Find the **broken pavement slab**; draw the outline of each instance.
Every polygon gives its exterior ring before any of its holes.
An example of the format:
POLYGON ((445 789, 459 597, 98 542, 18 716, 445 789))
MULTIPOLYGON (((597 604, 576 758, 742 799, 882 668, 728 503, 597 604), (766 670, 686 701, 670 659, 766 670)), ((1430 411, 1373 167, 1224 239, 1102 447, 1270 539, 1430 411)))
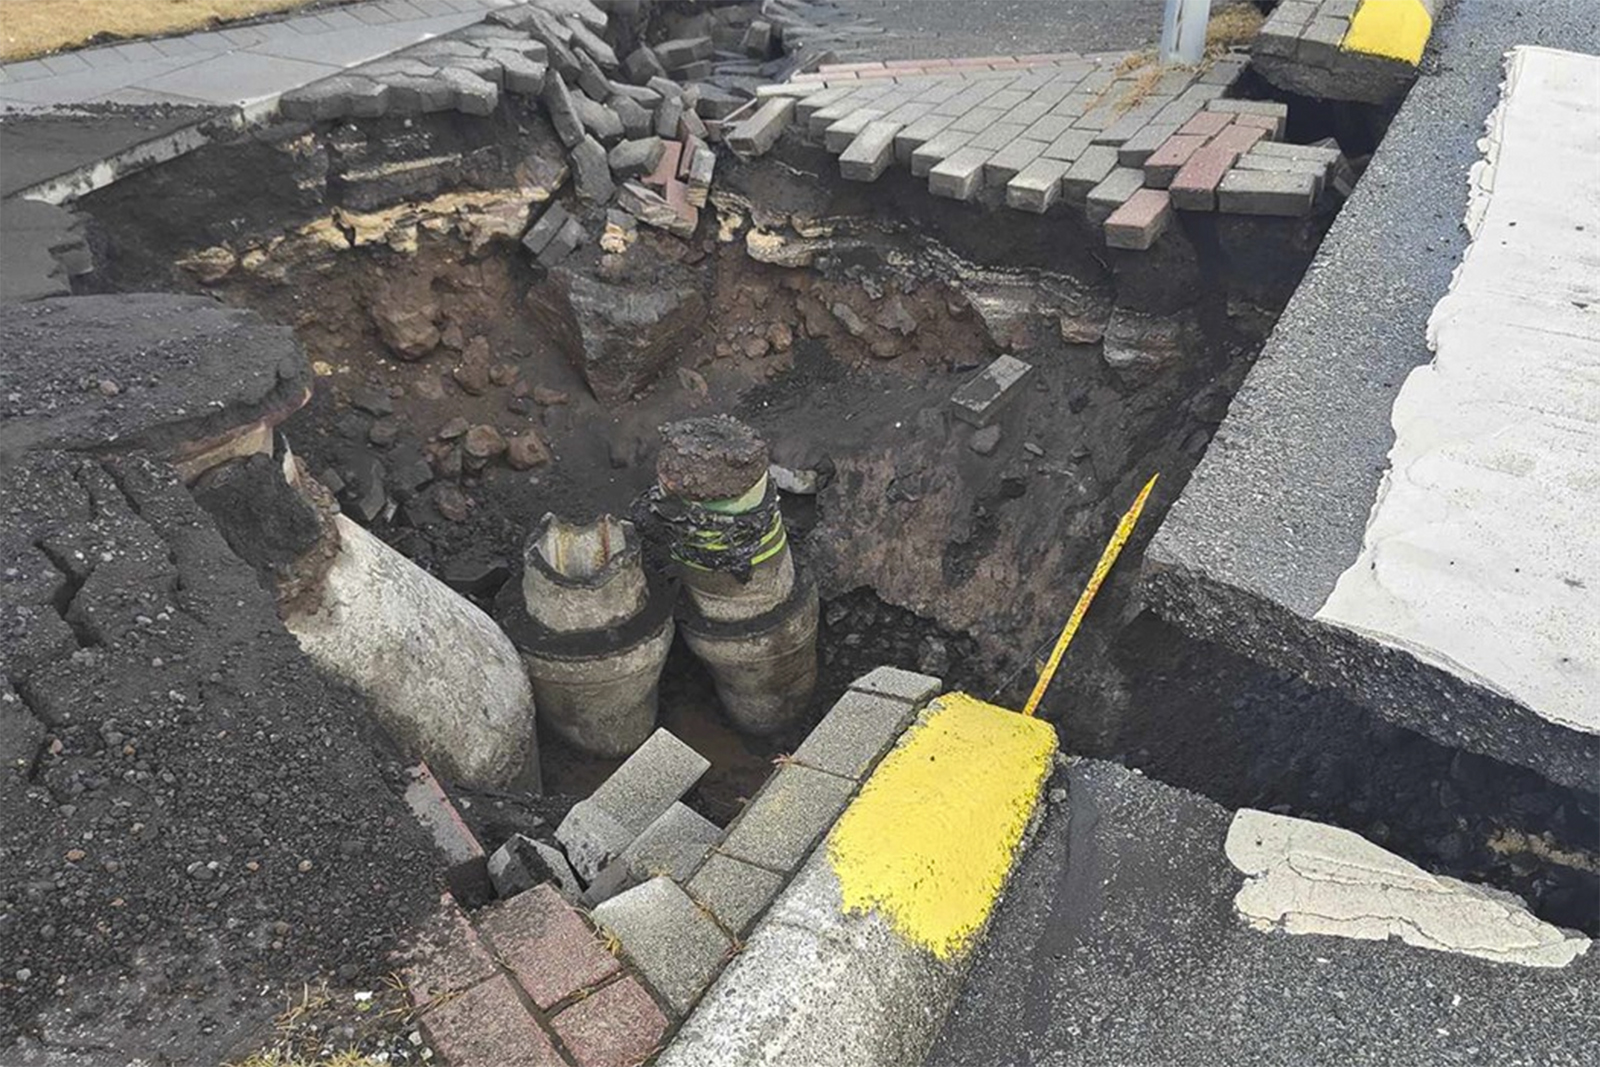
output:
POLYGON ((983 427, 994 421, 1020 394, 1022 384, 1033 371, 1032 365, 1009 355, 1002 355, 992 362, 987 368, 956 391, 951 400, 952 409, 957 418, 976 427, 983 427))

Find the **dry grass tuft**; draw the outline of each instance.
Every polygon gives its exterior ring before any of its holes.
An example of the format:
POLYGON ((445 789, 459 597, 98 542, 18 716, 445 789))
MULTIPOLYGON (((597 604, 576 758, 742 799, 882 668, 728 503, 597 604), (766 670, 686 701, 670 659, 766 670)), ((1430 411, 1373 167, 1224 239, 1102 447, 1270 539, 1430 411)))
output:
POLYGON ((135 38, 193 31, 224 23, 304 6, 312 0, 0 0, 0 61, 9 62, 49 54, 104 39, 135 38))
POLYGON ((246 1059, 233 1063, 228 1067, 384 1067, 384 1061, 352 1050, 348 1050, 308 1059, 288 1050, 276 1049, 255 1053, 246 1059))
POLYGON ((1253 3, 1240 2, 1227 5, 1214 10, 1208 23, 1206 38, 1206 58, 1215 59, 1232 48, 1249 44, 1256 36, 1264 20, 1260 11, 1253 3))

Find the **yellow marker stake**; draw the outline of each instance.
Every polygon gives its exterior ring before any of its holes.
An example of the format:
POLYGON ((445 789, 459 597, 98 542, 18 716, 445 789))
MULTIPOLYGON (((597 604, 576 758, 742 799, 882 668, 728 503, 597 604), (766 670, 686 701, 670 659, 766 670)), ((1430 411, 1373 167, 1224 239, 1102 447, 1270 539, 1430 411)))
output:
POLYGON ((1119 556, 1137 521, 1159 475, 1153 475, 1141 490, 1133 504, 1124 515, 1101 555, 1091 576, 1061 632, 1050 656, 1023 710, 1024 715, 1033 716, 1083 618, 1107 575, 1119 556))

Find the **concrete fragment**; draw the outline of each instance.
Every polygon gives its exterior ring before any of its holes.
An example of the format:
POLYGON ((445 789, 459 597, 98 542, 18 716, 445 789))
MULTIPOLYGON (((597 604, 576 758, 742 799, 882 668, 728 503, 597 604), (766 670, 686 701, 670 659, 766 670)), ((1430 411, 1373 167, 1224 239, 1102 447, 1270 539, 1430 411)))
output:
POLYGON ((625 848, 691 788, 709 766, 709 762, 665 730, 659 729, 590 796, 573 807, 555 832, 576 871, 587 880, 593 880, 606 865, 621 855, 625 848))
POLYGON ((831 827, 854 790, 854 781, 792 763, 781 767, 734 822, 718 851, 774 871, 791 871, 798 867, 817 840, 831 827))
POLYGON ((880 120, 868 123, 849 145, 840 157, 840 174, 847 180, 868 182, 877 180, 887 168, 894 157, 894 138, 902 123, 880 120))
POLYGON ((726 144, 736 153, 747 158, 761 155, 770 149, 789 122, 795 112, 796 104, 795 99, 784 97, 774 97, 762 104, 752 116, 740 122, 725 133, 726 144))
POLYGON ((616 188, 610 173, 606 152, 599 142, 592 137, 585 136, 571 151, 576 191, 579 198, 602 204, 610 200, 616 188))
POLYGON ((731 942, 713 920, 670 878, 656 877, 598 905, 592 913, 597 924, 620 941, 623 950, 647 982, 679 1017, 686 1015, 715 976, 731 948, 731 942))
POLYGON ((992 362, 985 370, 958 389, 952 398, 952 409, 956 417, 974 426, 982 427, 993 421, 1021 392, 1021 384, 1033 370, 1032 365, 1009 355, 1002 355, 992 362))
POLYGON ((576 902, 582 894, 582 888, 575 873, 561 852, 549 845, 521 834, 514 834, 488 858, 488 873, 498 897, 505 899, 545 883, 554 883, 565 900, 576 902))
POLYGON ((610 150, 607 157, 610 168, 618 177, 635 177, 653 171, 659 163, 665 147, 661 138, 652 136, 644 139, 622 141, 610 150))
POLYGON ((689 895, 698 903, 709 910, 723 928, 736 938, 744 936, 784 885, 785 876, 718 852, 711 852, 686 886, 689 895))

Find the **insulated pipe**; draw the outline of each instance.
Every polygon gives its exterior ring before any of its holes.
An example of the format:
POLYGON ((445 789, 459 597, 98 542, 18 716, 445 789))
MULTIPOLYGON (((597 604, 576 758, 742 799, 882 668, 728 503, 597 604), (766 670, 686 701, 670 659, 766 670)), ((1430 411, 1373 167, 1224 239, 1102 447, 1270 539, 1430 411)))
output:
POLYGON ((613 757, 629 755, 650 736, 656 722, 659 680, 674 634, 670 594, 649 585, 642 566, 639 542, 632 524, 607 515, 590 524, 569 524, 547 513, 531 531, 525 544, 521 604, 527 625, 511 627, 530 677, 543 724, 575 746, 592 754, 613 757))
POLYGON ((816 684, 816 637, 819 606, 815 586, 798 573, 768 474, 767 445, 747 426, 727 416, 684 420, 663 428, 664 444, 657 461, 658 485, 651 506, 668 530, 672 556, 681 568, 690 608, 683 623, 686 643, 707 666, 729 718, 746 733, 769 734, 787 727, 805 712, 816 684))

